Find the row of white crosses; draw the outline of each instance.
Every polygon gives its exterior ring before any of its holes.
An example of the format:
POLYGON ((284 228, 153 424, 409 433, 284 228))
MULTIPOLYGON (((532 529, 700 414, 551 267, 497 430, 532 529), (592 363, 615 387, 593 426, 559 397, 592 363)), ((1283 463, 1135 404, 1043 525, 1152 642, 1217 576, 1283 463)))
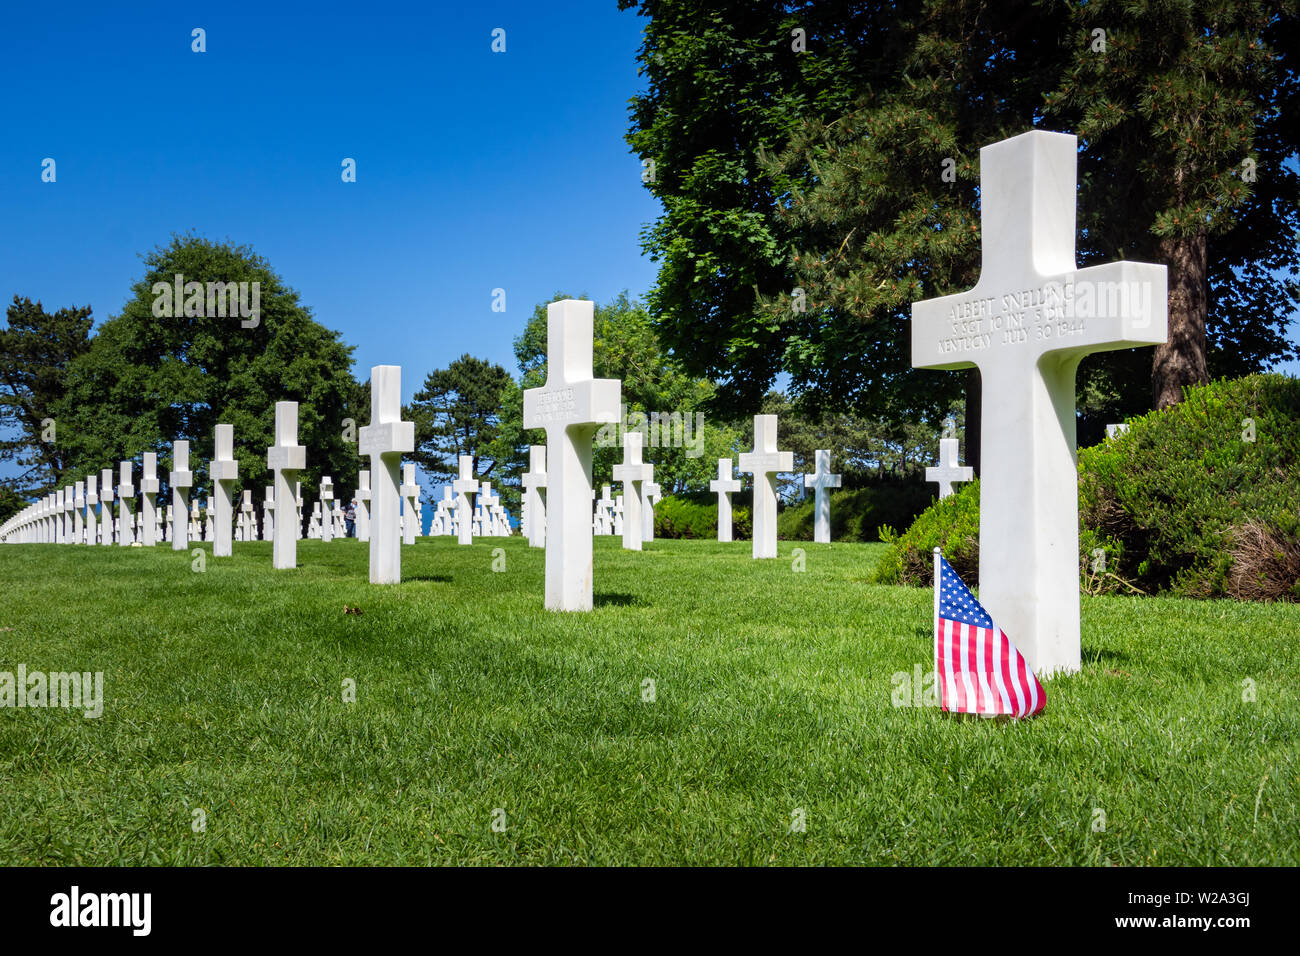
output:
MULTIPOLYGON (((142 476, 138 493, 142 503, 138 512, 135 507, 134 469, 131 461, 120 462, 116 488, 111 468, 48 495, 46 499, 19 512, 0 527, 0 540, 6 541, 153 546, 166 540, 177 550, 185 549, 191 537, 198 539, 198 503, 194 502, 194 511, 187 514, 188 489, 193 486, 193 476, 189 469, 189 441, 179 440, 173 443, 173 469, 169 476, 172 489, 172 505, 158 505, 157 497, 160 490, 156 451, 142 454, 142 476), (116 497, 118 517, 113 519, 113 504, 116 497)), ((213 526, 212 507, 209 501, 209 527, 213 526)), ((232 426, 218 426, 218 435, 232 426)))

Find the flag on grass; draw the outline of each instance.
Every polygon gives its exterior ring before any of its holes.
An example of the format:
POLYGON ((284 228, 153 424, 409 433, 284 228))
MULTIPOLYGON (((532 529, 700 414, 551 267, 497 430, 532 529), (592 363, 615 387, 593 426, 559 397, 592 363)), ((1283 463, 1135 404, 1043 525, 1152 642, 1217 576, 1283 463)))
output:
POLYGON ((1025 659, 972 594, 936 547, 935 552, 935 656, 942 708, 946 711, 990 715, 1006 714, 1016 718, 1032 716, 1045 707, 1044 690, 1025 659))

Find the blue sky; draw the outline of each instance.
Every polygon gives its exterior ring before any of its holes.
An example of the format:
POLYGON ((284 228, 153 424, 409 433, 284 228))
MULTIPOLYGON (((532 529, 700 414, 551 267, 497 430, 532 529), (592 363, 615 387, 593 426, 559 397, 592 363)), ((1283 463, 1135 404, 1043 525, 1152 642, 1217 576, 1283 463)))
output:
POLYGON ((610 0, 579 3, 487 3, 470 9, 432 4, 133 4, 126 14, 103 4, 6 4, 0 16, 0 129, 0 208, 4 209, 0 293, 42 300, 47 309, 90 304, 98 322, 119 312, 144 269, 138 255, 184 231, 253 245, 299 294, 318 320, 356 347, 356 375, 364 380, 374 364, 402 364, 405 400, 431 371, 467 351, 516 369, 510 344, 536 305, 559 290, 605 300, 623 289, 642 296, 653 280, 654 266, 640 254, 639 233, 658 208, 640 181, 641 165, 624 144, 628 100, 640 87, 635 60, 643 20, 610 0), (57 161, 57 182, 40 181, 45 156, 57 161), (343 158, 356 159, 357 182, 341 182, 343 158), (191 52, 194 27, 206 30, 206 53, 191 52), (505 29, 506 52, 491 52, 493 29, 505 29), (506 290, 506 314, 491 311, 495 288, 506 290))

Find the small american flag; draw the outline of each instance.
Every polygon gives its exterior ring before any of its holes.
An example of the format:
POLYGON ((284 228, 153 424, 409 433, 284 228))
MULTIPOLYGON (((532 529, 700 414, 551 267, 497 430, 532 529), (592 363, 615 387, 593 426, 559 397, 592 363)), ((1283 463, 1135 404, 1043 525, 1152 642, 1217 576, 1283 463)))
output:
POLYGON ((1045 706, 1044 690, 1026 661, 936 548, 935 553, 935 655, 942 707, 945 711, 989 715, 1005 714, 1019 719, 1039 713, 1045 706))

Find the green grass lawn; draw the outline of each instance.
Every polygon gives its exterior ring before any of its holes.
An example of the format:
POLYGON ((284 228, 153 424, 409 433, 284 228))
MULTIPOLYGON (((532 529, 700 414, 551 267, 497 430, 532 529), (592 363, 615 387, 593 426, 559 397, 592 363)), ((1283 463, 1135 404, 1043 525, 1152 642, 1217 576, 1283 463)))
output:
POLYGON ((748 543, 654 541, 644 553, 623 553, 616 538, 596 539, 594 613, 561 615, 542 611, 543 555, 517 537, 458 547, 452 538, 424 539, 403 551, 404 584, 370 587, 365 544, 300 542, 298 571, 272 572, 269 543, 235 544, 236 555, 193 571, 191 555, 158 548, 0 546, 0 671, 104 671, 105 711, 98 720, 65 710, 0 709, 0 864, 1300 864, 1299 607, 1140 598, 1083 598, 1084 672, 1047 683, 1047 712, 1027 722, 986 721, 891 704, 894 673, 930 668, 932 592, 866 583, 883 545, 806 545, 806 571, 794 572, 787 541, 778 560, 752 562, 748 543), (1242 701, 1244 678, 1256 682, 1256 701, 1242 701), (493 548, 504 548, 505 571, 493 572, 493 548), (356 702, 344 702, 344 680, 355 681, 356 702))

